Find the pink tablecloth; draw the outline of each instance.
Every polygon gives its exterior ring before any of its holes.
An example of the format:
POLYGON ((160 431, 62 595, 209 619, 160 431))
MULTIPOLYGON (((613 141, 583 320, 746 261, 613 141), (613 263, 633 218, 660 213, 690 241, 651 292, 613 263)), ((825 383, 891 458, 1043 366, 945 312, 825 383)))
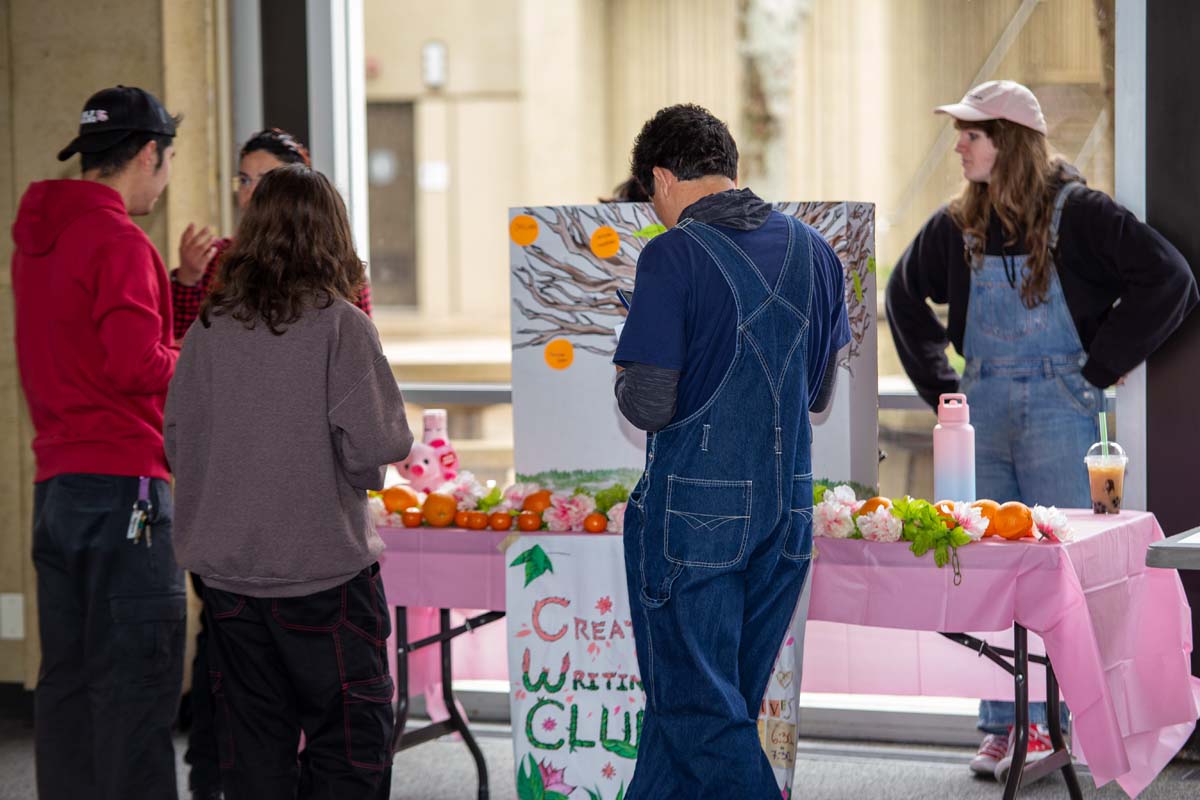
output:
MULTIPOLYGON (((1073 715, 1074 738, 1098 785, 1115 779, 1133 797, 1149 784, 1188 738, 1200 713, 1200 682, 1190 676, 1191 614, 1175 571, 1145 568, 1145 550, 1163 535, 1151 513, 1128 512, 1108 517, 1068 511, 1078 538, 1067 544, 986 541, 960 549, 962 584, 954 587, 951 568, 937 569, 930 555, 917 560, 904 545, 818 539, 809 619, 876 627, 876 631, 852 628, 874 638, 876 661, 856 656, 845 664, 847 651, 823 647, 810 631, 805 656, 804 688, 840 677, 843 691, 945 694, 936 687, 906 678, 898 689, 885 673, 904 649, 880 645, 890 636, 915 638, 905 631, 1007 631, 1015 621, 1042 637, 1073 715), (874 673, 854 680, 854 670, 874 673)), ((508 533, 414 529, 380 529, 388 549, 380 563, 389 601, 395 605, 503 609, 505 558, 496 548, 508 533)), ((953 694, 978 685, 981 693, 966 696, 1002 697, 982 687, 1012 687, 1002 672, 955 645, 938 642, 953 651, 952 659, 934 659, 942 669, 958 669, 972 679, 955 681, 953 694)), ((491 625, 497 649, 478 647, 479 637, 460 637, 455 643, 455 664, 470 670, 472 651, 477 657, 473 677, 497 676, 505 663, 503 630, 491 625)), ((413 662, 412 692, 430 688, 437 679, 436 651, 432 648, 413 662)), ((411 612, 418 622, 411 639, 437 628, 426 612, 411 612)), ((613 580, 624 580, 619 538, 613 536, 613 580)), ((1041 670, 1035 670, 1030 694, 1041 692, 1041 670)))
POLYGON ((1200 711, 1200 682, 1190 676, 1191 616, 1177 572, 1145 567, 1146 548, 1164 536, 1152 514, 1132 511, 1104 518, 1085 511, 1068 511, 1077 539, 1066 544, 986 541, 960 549, 962 584, 954 587, 950 568, 938 569, 929 558, 915 559, 905 545, 819 539, 809 618, 880 627, 952 632, 1005 630, 1016 621, 1042 637, 1073 715, 1072 731, 1098 786, 1115 778, 1131 797, 1145 788, 1188 738, 1200 711))

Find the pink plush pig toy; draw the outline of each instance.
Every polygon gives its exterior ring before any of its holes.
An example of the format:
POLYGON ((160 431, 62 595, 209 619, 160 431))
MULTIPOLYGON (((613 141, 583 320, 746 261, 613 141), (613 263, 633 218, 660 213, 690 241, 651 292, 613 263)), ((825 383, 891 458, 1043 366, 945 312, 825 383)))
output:
POLYGON ((447 481, 454 479, 457 475, 457 457, 448 443, 440 438, 427 443, 415 441, 408 456, 404 461, 394 464, 399 473, 410 482, 413 489, 427 493, 435 490, 447 481))

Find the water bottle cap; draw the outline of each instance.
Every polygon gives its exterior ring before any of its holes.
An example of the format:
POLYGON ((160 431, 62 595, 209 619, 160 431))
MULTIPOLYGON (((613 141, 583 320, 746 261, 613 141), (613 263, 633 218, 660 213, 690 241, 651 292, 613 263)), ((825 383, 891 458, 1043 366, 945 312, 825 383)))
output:
POLYGON ((969 409, 965 394, 957 393, 946 393, 939 396, 937 415, 939 423, 957 423, 962 424, 969 423, 969 409))

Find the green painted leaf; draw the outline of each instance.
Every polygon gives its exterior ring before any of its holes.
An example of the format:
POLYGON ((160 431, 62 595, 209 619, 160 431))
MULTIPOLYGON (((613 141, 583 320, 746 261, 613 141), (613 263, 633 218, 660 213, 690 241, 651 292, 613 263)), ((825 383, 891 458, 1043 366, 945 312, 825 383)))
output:
POLYGON ((875 274, 877 269, 877 264, 876 260, 874 256, 869 256, 867 262, 867 269, 869 274, 875 274))
POLYGON ((851 272, 855 296, 857 302, 862 303, 863 299, 863 288, 861 279, 857 272, 851 272))
POLYGON ((511 562, 510 567, 525 564, 525 579, 524 586, 528 586, 536 578, 547 572, 553 572, 552 563, 543 549, 539 545, 535 545, 519 555, 511 562))
POLYGON ((546 800, 546 795, 541 773, 531 753, 528 757, 528 774, 526 770, 526 761, 521 762, 517 778, 517 791, 519 800, 546 800))
POLYGON ((551 791, 544 794, 544 800, 569 800, 568 796, 558 792, 551 791))
POLYGON ((628 759, 635 759, 637 756, 637 746, 621 740, 606 739, 601 741, 604 749, 620 757, 628 759))
POLYGON ((615 799, 616 800, 624 800, 624 784, 622 783, 620 787, 619 791, 615 799))
POLYGON ((635 237, 651 239, 660 234, 666 232, 667 228, 663 225, 658 223, 652 223, 633 233, 635 237))
POLYGON ((588 796, 588 800, 603 800, 602 796, 598 790, 594 791, 585 787, 585 792, 586 790, 588 796))

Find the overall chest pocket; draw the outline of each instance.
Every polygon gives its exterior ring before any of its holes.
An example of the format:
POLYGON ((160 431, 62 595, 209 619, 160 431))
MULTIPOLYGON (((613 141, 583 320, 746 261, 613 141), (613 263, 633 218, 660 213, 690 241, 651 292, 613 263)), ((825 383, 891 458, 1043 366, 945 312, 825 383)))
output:
POLYGON ((665 554, 669 561, 686 566, 716 568, 733 566, 742 559, 748 540, 752 498, 752 482, 696 479, 670 475, 667 480, 665 554))
POLYGON ((1049 303, 1043 303, 1032 309, 1026 308, 1022 302, 1018 283, 1016 289, 1003 278, 996 279, 973 274, 970 287, 971 297, 968 307, 968 326, 972 325, 989 338, 1006 342, 1014 342, 1045 333, 1050 328, 1049 303))

